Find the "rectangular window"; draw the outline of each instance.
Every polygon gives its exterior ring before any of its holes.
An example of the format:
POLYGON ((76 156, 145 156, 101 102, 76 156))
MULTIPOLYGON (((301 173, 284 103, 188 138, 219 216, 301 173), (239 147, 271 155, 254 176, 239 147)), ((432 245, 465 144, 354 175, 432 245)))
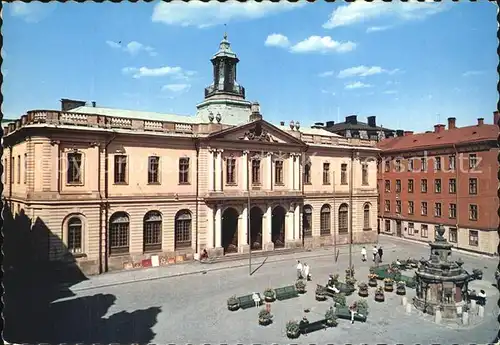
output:
POLYGON ((442 169, 441 161, 441 157, 435 157, 435 171, 441 171, 442 169))
POLYGON ((323 163, 323 184, 326 185, 330 184, 330 163, 323 163))
POLYGON ((410 222, 408 224, 408 235, 413 236, 415 232, 414 229, 414 223, 410 222))
POLYGON ((408 213, 409 215, 413 215, 414 213, 414 201, 408 201, 408 213))
POLYGON ((260 185, 260 180, 261 182, 260 176, 261 178, 261 161, 258 159, 253 159, 252 162, 252 184, 255 185, 260 185))
POLYGON ((126 184, 127 182, 127 156, 125 155, 115 155, 114 158, 114 183, 117 184, 126 184))
POLYGON ((390 220, 385 220, 385 230, 386 232, 390 232, 391 230, 391 225, 390 220))
POLYGON ((309 164, 305 164, 304 169, 304 184, 311 184, 311 163, 307 163, 309 164))
POLYGON ((478 206, 474 204, 470 204, 469 207, 469 220, 476 221, 478 220, 478 206))
POLYGON ((390 212, 390 202, 389 200, 385 200, 385 204, 384 208, 385 212, 390 212))
POLYGON ((26 184, 27 182, 28 166, 27 159, 27 155, 25 152, 24 157, 24 166, 23 183, 26 184))
POLYGON ((283 165, 283 161, 281 160, 276 160, 275 163, 275 184, 278 185, 283 185, 284 183, 284 179, 283 174, 284 176, 283 165))
POLYGON ((395 168, 396 172, 401 172, 401 160, 397 159, 395 162, 395 168))
POLYGON ((441 193, 441 179, 435 179, 434 181, 435 193, 441 193))
POLYGON ((390 170, 390 163, 389 161, 385 161, 384 168, 385 172, 389 172, 390 170))
POLYGON ((448 162, 448 166, 449 170, 453 171, 455 170, 456 162, 456 156, 454 155, 450 155, 449 158, 448 162))
POLYGON ((67 184, 82 184, 82 154, 78 152, 67 152, 67 184))
POLYGON ((362 185, 367 185, 369 184, 368 171, 368 165, 367 163, 363 163, 362 166, 362 185))
POLYGON ((401 200, 396 200, 396 212, 397 214, 401 214, 402 205, 401 200))
POLYGON ((396 181, 395 190, 396 193, 401 193, 401 180, 397 179, 396 181))
POLYGON ((385 180, 385 192, 387 192, 387 193, 391 191, 391 187, 390 180, 385 180))
POLYGON ((413 172, 414 170, 414 160, 413 158, 409 158, 408 161, 408 171, 413 172))
POLYGON ((457 215, 457 208, 456 204, 452 203, 450 203, 449 206, 449 218, 454 219, 456 219, 457 215))
POLYGON ((472 195, 476 195, 478 192, 478 182, 477 178, 469 178, 469 194, 472 195))
POLYGON ((427 207, 427 202, 421 202, 421 215, 423 216, 427 216, 428 212, 427 207))
POLYGON ((427 179, 422 179, 421 182, 421 193, 427 193, 428 186, 427 185, 427 179))
POLYGON ((426 225, 421 225, 421 237, 426 238, 428 237, 428 226, 426 225))
POLYGON ((469 169, 472 170, 476 168, 477 166, 477 155, 475 154, 469 154, 469 169))
POLYGON ((231 185, 235 185, 236 183, 236 159, 234 158, 228 158, 226 161, 226 184, 231 185))
POLYGON ((437 217, 441 217, 442 215, 442 204, 440 203, 435 203, 434 212, 434 216, 437 217))
POLYGON ((458 241, 458 235, 457 228, 450 227, 449 230, 449 242, 452 243, 457 243, 458 241))
POLYGON ((186 157, 184 157, 179 159, 179 184, 189 184, 190 159, 186 157))
POLYGON ((477 247, 478 246, 479 238, 479 232, 475 230, 469 230, 469 245, 477 247))
POLYGON ((421 158, 421 171, 427 171, 427 159, 425 158, 421 158))
POLYGON ((456 180, 455 178, 451 178, 450 180, 449 178, 449 193, 452 194, 456 194, 456 180))
POLYGON ((159 182, 159 164, 160 158, 157 156, 152 156, 148 157, 148 184, 158 184, 159 182))
POLYGON ((413 179, 409 179, 408 182, 408 193, 413 193, 414 191, 414 181, 413 179))
POLYGON ((20 184, 21 182, 21 157, 22 156, 18 155, 17 162, 17 184, 20 184))
POLYGON ((342 185, 346 185, 348 184, 347 179, 347 164, 342 164, 341 167, 341 183, 342 185))

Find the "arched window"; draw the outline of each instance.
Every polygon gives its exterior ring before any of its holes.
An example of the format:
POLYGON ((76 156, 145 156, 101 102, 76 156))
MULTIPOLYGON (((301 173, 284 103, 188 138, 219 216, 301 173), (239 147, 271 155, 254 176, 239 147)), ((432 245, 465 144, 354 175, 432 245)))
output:
POLYGON ((122 212, 117 212, 111 216, 110 220, 109 239, 110 250, 110 254, 121 254, 129 252, 129 232, 130 228, 129 217, 126 213, 122 212))
POLYGON ((143 247, 144 252, 149 251, 156 251, 161 250, 162 244, 162 217, 159 211, 148 211, 144 217, 143 226, 143 247))
POLYGON ((323 205, 320 212, 320 235, 322 236, 326 236, 331 234, 331 213, 330 206, 328 205, 323 205))
POLYGON ((82 228, 82 222, 80 218, 76 217, 71 217, 67 223, 67 243, 68 251, 72 253, 82 253, 82 237, 83 233, 82 228))
POLYGON ((311 237, 312 237, 312 207, 309 205, 305 205, 303 208, 303 234, 304 238, 311 237))
POLYGON ((347 233, 348 231, 348 205, 344 203, 345 204, 341 204, 339 208, 339 233, 347 233))
POLYGON ((192 243, 191 237, 192 229, 192 218, 191 213, 187 210, 182 210, 177 213, 175 220, 175 249, 191 247, 192 243))
POLYGON ((370 217, 370 206, 369 204, 365 204, 364 207, 364 226, 364 230, 371 230, 370 217))

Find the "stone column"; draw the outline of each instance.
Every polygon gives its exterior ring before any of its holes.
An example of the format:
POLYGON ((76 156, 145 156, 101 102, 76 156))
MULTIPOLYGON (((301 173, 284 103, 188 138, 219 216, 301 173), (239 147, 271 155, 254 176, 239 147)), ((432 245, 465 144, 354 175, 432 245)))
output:
MULTIPOLYGON (((270 244, 272 244, 272 236, 271 238, 272 230, 272 206, 268 205, 265 213, 263 219, 263 225, 262 229, 263 237, 263 247, 266 250, 270 249, 269 248, 270 244)), ((273 246, 270 247, 274 248, 273 246)))
POLYGON ((289 209, 286 214, 285 225, 285 240, 286 242, 291 241, 293 241, 294 233, 294 213, 293 211, 289 209))
POLYGON ((299 240, 301 237, 300 225, 301 217, 300 209, 300 205, 298 203, 295 205, 294 216, 294 224, 295 222, 294 231, 294 240, 299 240))
POLYGON ((215 247, 217 248, 221 248, 221 244, 222 226, 222 213, 221 206, 217 204, 216 208, 215 219, 215 247))
POLYGON ((213 208, 209 207, 207 207, 207 228, 206 243, 206 247, 209 248, 214 248, 214 212, 213 208))
POLYGON ((209 149, 208 152, 209 152, 208 157, 208 163, 207 161, 208 167, 208 188, 209 192, 215 191, 214 190, 214 151, 213 149, 209 149))
POLYGON ((241 164, 242 176, 242 186, 241 186, 244 191, 248 191, 249 182, 248 179, 250 178, 249 173, 249 162, 248 158, 249 152, 248 150, 244 150, 242 153, 241 159, 240 160, 241 164))
POLYGON ((294 168, 295 167, 294 160, 294 154, 292 153, 293 154, 289 154, 288 161, 289 168, 288 169, 288 182, 287 180, 289 190, 295 190, 294 168))
POLYGON ((249 251, 248 238, 249 229, 248 228, 248 218, 249 214, 248 213, 249 211, 246 205, 243 209, 241 216, 241 221, 239 229, 238 228, 239 234, 239 251, 243 253, 247 253, 249 251))

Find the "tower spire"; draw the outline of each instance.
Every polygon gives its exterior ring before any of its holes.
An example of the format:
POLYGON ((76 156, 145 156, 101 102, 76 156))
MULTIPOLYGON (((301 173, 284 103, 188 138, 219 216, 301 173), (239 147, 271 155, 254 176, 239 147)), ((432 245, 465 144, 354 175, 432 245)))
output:
POLYGON ((223 35, 224 40, 227 40, 227 24, 224 24, 224 37, 223 35))

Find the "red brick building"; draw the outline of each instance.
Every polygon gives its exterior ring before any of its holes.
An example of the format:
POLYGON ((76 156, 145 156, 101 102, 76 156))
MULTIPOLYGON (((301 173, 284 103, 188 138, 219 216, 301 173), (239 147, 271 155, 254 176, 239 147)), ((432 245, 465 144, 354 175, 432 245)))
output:
POLYGON ((396 137, 383 140, 377 145, 382 151, 378 166, 379 210, 378 224, 379 232, 422 241, 435 240, 435 225, 442 224, 446 227, 445 237, 458 248, 494 255, 499 241, 496 231, 499 224, 497 212, 499 205, 497 193, 498 185, 498 150, 497 139, 499 132, 498 126, 500 117, 498 111, 494 113, 493 124, 485 124, 483 118, 479 118, 476 125, 458 128, 455 123, 456 118, 448 118, 448 126, 440 124, 434 126, 434 131, 416 134, 405 132, 396 137))

